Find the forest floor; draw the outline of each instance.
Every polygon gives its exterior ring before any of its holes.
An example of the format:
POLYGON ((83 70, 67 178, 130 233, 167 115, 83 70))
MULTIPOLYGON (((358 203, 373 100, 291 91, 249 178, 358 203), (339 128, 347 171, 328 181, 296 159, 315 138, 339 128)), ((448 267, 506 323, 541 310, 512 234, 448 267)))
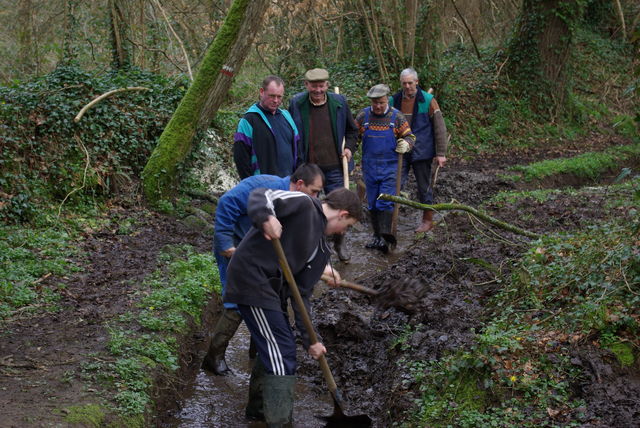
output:
MULTIPOLYGON (((412 359, 433 360, 447 351, 469 346, 476 331, 482 328, 483 303, 495 292, 494 274, 468 259, 480 259, 499 267, 520 256, 528 247, 527 239, 474 222, 465 213, 444 213, 435 229, 425 236, 413 236, 419 212, 402 206, 399 225, 400 246, 388 257, 363 249, 370 232, 366 221, 347 235, 353 261, 348 265, 334 263, 344 278, 375 289, 385 288, 409 279, 421 281, 425 293, 413 312, 391 307, 355 291, 319 286, 313 302, 313 320, 329 351, 328 359, 338 386, 348 404, 345 413, 370 415, 376 428, 389 426, 411 407, 414 397, 409 388, 410 376, 397 362, 408 352, 412 359), (407 324, 422 327, 409 338, 408 349, 395 345, 407 324)), ((157 256, 165 245, 191 244, 203 253, 211 249, 211 237, 186 227, 179 220, 150 212, 138 206, 114 207, 109 214, 116 219, 136 218, 131 234, 121 235, 112 230, 88 232, 81 244, 83 271, 63 278, 45 277, 43 284, 65 282, 62 310, 54 313, 16 315, 4 326, 0 348, 0 428, 73 426, 64 419, 72 406, 99 401, 99 385, 83 383, 82 372, 87 363, 108 361, 106 325, 133 305, 134 284, 157 269, 157 256)), ((181 342, 181 367, 173 378, 157 379, 158 412, 148 426, 176 427, 221 426, 260 426, 244 421, 242 412, 248 379, 246 369, 246 332, 240 332, 230 347, 229 361, 237 376, 219 378, 205 374, 199 367, 205 345, 206 329, 212 325, 219 310, 219 300, 213 299, 201 325, 181 342), (196 422, 194 413, 202 413, 196 422)), ((605 149, 610 146, 629 143, 619 138, 594 135, 568 146, 505 153, 500 156, 451 161, 439 174, 436 190, 438 202, 455 201, 477 207, 500 191, 516 190, 518 185, 501 177, 509 166, 605 149)), ((576 360, 594 381, 581 384, 580 396, 588 403, 582 426, 633 426, 633 417, 640 415, 640 377, 620 370, 587 342, 574 344, 576 360)), ((600 210, 601 200, 574 199, 569 192, 540 204, 519 202, 501 207, 483 206, 492 216, 539 234, 575 230, 616 214, 600 210)), ((313 415, 332 412, 324 382, 316 362, 300 354, 299 383, 305 389, 297 396, 296 427, 322 426, 313 415)), ((547 183, 537 183, 536 187, 559 188, 569 185, 597 185, 577 182, 574 177, 557 177, 547 183)))

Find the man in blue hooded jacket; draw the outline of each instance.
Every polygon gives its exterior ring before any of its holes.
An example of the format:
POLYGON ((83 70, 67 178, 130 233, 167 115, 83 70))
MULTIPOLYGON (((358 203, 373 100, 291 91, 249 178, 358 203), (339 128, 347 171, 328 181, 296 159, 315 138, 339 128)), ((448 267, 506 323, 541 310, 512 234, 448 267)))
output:
MULTIPOLYGON (((318 166, 313 164, 303 164, 289 177, 282 178, 274 175, 259 175, 246 178, 233 188, 226 192, 219 200, 216 208, 214 236, 214 254, 218 268, 222 289, 223 299, 225 294, 227 281, 227 266, 238 245, 252 225, 247 210, 249 196, 252 191, 258 188, 264 188, 276 190, 298 191, 316 197, 323 187, 324 183, 324 175, 318 166)), ((208 352, 203 361, 204 368, 218 375, 225 375, 230 372, 225 360, 225 353, 230 340, 233 336, 241 323, 241 317, 237 310, 237 305, 230 303, 224 303, 224 309, 212 333, 208 352)))
MULTIPOLYGON (((420 87, 417 72, 410 67, 401 72, 400 79, 402 90, 396 93, 390 100, 390 104, 402 112, 409 122, 412 131, 416 138, 414 147, 411 152, 405 155, 403 168, 402 185, 406 183, 408 177, 409 169, 413 169, 417 185, 419 202, 423 204, 434 204, 431 180, 431 170, 434 159, 439 167, 444 167, 446 161, 447 139, 447 132, 442 113, 434 96, 420 87)), ((427 232, 433 228, 433 211, 424 209, 421 223, 415 231, 416 233, 427 232)))

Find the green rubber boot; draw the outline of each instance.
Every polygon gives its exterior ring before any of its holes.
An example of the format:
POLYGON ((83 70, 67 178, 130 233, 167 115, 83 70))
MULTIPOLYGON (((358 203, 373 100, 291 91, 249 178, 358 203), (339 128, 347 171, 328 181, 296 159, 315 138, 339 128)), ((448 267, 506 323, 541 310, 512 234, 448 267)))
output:
POLYGON ((264 379, 266 372, 264 366, 259 358, 255 358, 254 361, 251 373, 249 387, 249 398, 248 403, 245 409, 245 415, 249 420, 264 421, 265 419, 263 408, 263 389, 264 379))
POLYGON ((264 415, 268 428, 286 428, 293 427, 293 406, 295 383, 295 376, 265 375, 263 387, 264 415))
POLYGON ((381 240, 380 233, 379 215, 380 211, 376 210, 370 210, 371 221, 373 232, 373 236, 372 241, 366 244, 364 248, 373 249, 378 249, 381 240))
POLYGON ((237 330, 242 321, 241 317, 237 310, 233 309, 224 309, 211 335, 211 339, 207 355, 205 357, 202 364, 203 369, 210 371, 218 375, 226 375, 231 373, 225 360, 225 353, 229 342, 237 330))

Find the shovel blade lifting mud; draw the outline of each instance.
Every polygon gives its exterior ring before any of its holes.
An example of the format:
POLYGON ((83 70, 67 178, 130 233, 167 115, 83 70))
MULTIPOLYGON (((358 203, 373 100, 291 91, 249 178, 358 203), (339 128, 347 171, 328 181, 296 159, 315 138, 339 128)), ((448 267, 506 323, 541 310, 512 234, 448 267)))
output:
POLYGON ((334 410, 332 415, 328 416, 316 416, 320 419, 326 422, 325 428, 369 428, 372 424, 371 418, 365 414, 350 416, 345 415, 342 409, 343 405, 339 389, 331 392, 334 404, 334 410))
POLYGON ((411 313, 415 312, 419 302, 425 295, 427 288, 422 282, 414 278, 406 278, 400 281, 392 281, 387 283, 379 289, 378 299, 384 307, 393 307, 411 313))
MULTIPOLYGON (((313 344, 318 342, 317 335, 303 301, 299 290, 290 268, 285 254, 279 239, 273 237, 272 242, 278 258, 280 266, 289 285, 289 288, 296 304, 297 305, 305 327, 309 335, 310 341, 313 344)), ((334 413, 330 418, 336 423, 345 423, 342 425, 331 425, 336 426, 352 427, 361 425, 354 425, 354 421, 362 420, 363 421, 369 420, 369 425, 365 426, 371 426, 371 421, 369 417, 365 415, 351 416, 346 416, 342 410, 341 395, 333 376, 327 361, 324 355, 320 355, 318 361, 326 381, 334 402, 334 413)))

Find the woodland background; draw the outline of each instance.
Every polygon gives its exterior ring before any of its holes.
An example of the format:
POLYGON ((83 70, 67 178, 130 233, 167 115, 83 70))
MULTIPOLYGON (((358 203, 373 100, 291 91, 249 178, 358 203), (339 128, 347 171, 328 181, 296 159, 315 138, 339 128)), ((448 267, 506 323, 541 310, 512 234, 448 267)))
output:
MULTIPOLYGON (((556 425, 558 415, 573 423, 583 407, 569 386, 588 371, 576 368, 567 349, 554 350, 558 358, 550 363, 544 338, 579 337, 575 345, 598 351, 632 387, 615 389, 623 397, 636 390, 640 342, 640 285, 638 160, 640 156, 640 3, 632 0, 319 0, 315 1, 255 0, 131 0, 0 0, 0 220, 0 322, 4 328, 0 347, 11 342, 21 351, 40 331, 37 320, 60 319, 100 331, 100 360, 89 358, 66 372, 64 366, 49 365, 43 394, 63 395, 64 386, 89 384, 100 391, 64 416, 99 419, 102 427, 107 414, 128 421, 124 426, 144 426, 156 409, 155 372, 175 382, 180 340, 193 335, 188 323, 199 318, 218 280, 210 250, 211 202, 201 223, 207 242, 202 249, 174 243, 173 220, 197 217, 193 199, 212 201, 236 179, 231 153, 233 132, 244 110, 257 99, 259 84, 268 73, 284 77, 288 97, 303 89, 302 74, 311 67, 326 67, 355 112, 369 104, 365 94, 372 85, 383 82, 398 90, 398 72, 411 65, 418 70, 423 87, 433 87, 451 135, 448 158, 462 170, 467 162, 488 165, 533 161, 513 168, 529 188, 568 177, 594 187, 506 192, 485 203, 501 214, 511 211, 513 221, 530 208, 557 202, 569 219, 583 207, 592 207, 594 191, 604 207, 594 207, 600 217, 581 214, 575 224, 546 214, 528 219, 534 227, 548 219, 548 235, 522 250, 522 258, 485 262, 478 254, 460 256, 487 269, 504 292, 496 293, 479 321, 485 328, 474 335, 474 345, 434 361, 389 361, 409 378, 417 400, 408 411, 407 425, 512 426, 515 415, 533 426, 556 425), (162 141, 174 142, 169 125, 206 67, 205 61, 235 6, 257 17, 242 28, 239 39, 254 39, 237 59, 233 81, 218 89, 219 105, 190 112, 189 131, 170 167, 159 167, 145 177, 171 176, 150 193, 143 190, 144 173, 162 141), (126 312, 104 315, 103 301, 80 298, 95 291, 127 302, 126 312), (109 278, 114 260, 127 267, 130 260, 141 260, 118 281, 109 278), (143 87, 117 93, 97 103, 79 120, 73 120, 91 100, 112 90, 143 87), (118 243, 127 239, 135 255, 129 258, 117 246, 108 254, 101 239, 118 243), (458 385, 455 398, 438 389, 452 382, 458 385), (138 235, 158 238, 151 252, 138 235), (103 258, 103 271, 94 270, 91 262, 103 258), (541 160, 530 154, 547 152, 552 159, 541 160), (485 394, 485 407, 477 409, 479 393, 485 394), (545 313, 541 320, 531 320, 530 313, 545 313), (152 223, 167 236, 147 228, 152 223)), ((43 384, 40 372, 12 362, 19 352, 9 349, 0 357, 1 387, 16 395, 26 391, 14 378, 32 373, 34 384, 43 384)), ((424 326, 407 324, 390 347, 405 352, 424 326)), ((25 411, 12 402, 12 417, 38 419, 45 410, 26 400, 25 411)), ((418 244, 424 255, 434 250, 431 241, 417 239, 418 244)))

